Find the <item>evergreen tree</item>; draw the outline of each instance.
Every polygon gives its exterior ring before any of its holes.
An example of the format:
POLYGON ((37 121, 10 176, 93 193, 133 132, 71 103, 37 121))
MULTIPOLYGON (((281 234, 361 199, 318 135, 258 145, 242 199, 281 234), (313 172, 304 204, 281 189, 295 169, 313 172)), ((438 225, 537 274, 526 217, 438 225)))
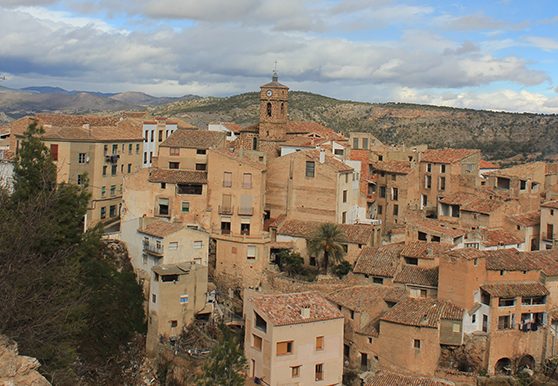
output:
POLYGON ((345 253, 342 243, 346 242, 346 236, 342 230, 337 224, 329 223, 323 223, 317 230, 309 241, 309 249, 311 253, 322 254, 322 261, 323 271, 326 275, 328 272, 330 263, 337 263, 341 262, 345 253))
POLYGON ((245 373, 247 363, 243 353, 243 350, 235 335, 224 326, 221 326, 218 343, 212 350, 203 367, 203 373, 198 379, 196 383, 199 386, 243 386, 245 383, 245 373))

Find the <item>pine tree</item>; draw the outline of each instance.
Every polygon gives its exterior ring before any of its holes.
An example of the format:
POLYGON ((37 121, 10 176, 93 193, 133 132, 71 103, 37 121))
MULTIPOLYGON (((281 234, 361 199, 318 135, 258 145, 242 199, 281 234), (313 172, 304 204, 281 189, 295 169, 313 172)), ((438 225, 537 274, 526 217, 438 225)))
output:
POLYGON ((243 386, 245 382, 245 373, 247 363, 241 346, 234 334, 224 326, 221 326, 218 343, 212 350, 203 367, 203 373, 198 379, 196 384, 199 386, 243 386))

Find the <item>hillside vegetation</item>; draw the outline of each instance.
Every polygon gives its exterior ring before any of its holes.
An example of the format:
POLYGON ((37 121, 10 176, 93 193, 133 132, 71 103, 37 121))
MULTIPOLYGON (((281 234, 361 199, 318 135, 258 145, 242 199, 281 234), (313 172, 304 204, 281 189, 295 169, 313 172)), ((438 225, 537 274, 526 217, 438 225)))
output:
MULTIPOLYGON (((311 120, 320 122, 332 128, 346 133, 350 131, 363 131, 370 132, 386 143, 412 145, 425 143, 433 147, 465 147, 481 149, 488 159, 502 159, 522 154, 526 158, 541 158, 558 152, 558 115, 551 115, 510 113, 421 105, 394 103, 374 104, 339 100, 305 92, 289 92, 289 115, 292 120, 311 120)), ((244 125, 258 122, 258 93, 253 92, 225 98, 202 98, 187 100, 182 100, 155 108, 155 114, 181 116, 200 127, 204 127, 208 122, 231 121, 244 125)))

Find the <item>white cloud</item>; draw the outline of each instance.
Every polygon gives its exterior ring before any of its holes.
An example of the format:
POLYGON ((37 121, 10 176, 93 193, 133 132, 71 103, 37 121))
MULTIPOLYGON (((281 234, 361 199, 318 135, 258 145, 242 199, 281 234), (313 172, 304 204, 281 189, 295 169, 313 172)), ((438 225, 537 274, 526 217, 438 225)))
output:
POLYGON ((524 38, 525 41, 529 43, 529 44, 545 51, 553 51, 558 50, 558 40, 553 39, 539 36, 529 36, 524 38))

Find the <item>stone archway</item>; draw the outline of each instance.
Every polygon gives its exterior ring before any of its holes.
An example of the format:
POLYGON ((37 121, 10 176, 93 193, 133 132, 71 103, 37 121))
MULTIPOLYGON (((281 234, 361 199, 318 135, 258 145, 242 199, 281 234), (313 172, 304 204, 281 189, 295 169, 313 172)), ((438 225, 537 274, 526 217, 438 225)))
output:
POLYGON ((495 374, 504 375, 511 375, 512 373, 512 368, 513 368, 511 359, 505 357, 498 360, 495 365, 495 374))
POLYGON ((519 372, 526 368, 531 369, 529 370, 534 370, 536 365, 536 362, 533 356, 532 356, 528 354, 521 356, 517 361, 517 371, 519 372))

